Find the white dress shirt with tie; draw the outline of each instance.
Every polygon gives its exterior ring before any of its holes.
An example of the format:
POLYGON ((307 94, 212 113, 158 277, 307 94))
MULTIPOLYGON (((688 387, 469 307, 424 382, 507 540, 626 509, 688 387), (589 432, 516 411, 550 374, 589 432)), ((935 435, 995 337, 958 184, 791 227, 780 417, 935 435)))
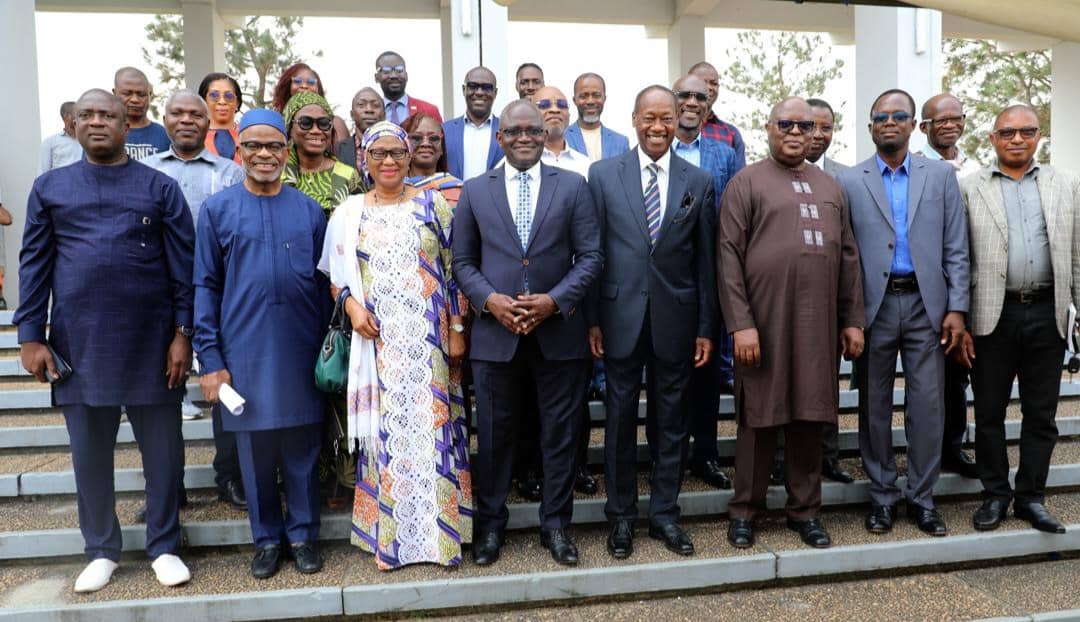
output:
MULTIPOLYGON (((669 180, 670 162, 670 150, 664 153, 655 163, 658 167, 657 180, 660 198, 660 218, 662 223, 666 209, 669 180)), ((641 168, 641 174, 642 190, 643 196, 650 182, 652 174, 649 169, 649 165, 655 161, 638 146, 637 148, 639 161, 641 168)))

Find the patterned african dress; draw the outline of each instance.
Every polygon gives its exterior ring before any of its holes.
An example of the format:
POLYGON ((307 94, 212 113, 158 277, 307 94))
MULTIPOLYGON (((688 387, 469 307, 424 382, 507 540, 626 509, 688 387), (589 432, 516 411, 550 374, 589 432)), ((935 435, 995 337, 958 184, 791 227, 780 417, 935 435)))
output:
POLYGON ((314 199, 320 204, 328 219, 332 214, 334 209, 351 194, 358 191, 361 185, 361 181, 358 171, 354 168, 336 160, 331 168, 321 171, 306 173, 300 170, 294 148, 290 153, 283 171, 282 180, 284 184, 294 187, 314 199))
POLYGON ((451 208, 439 193, 426 190, 414 199, 394 205, 363 208, 357 254, 366 305, 380 323, 380 336, 375 340, 376 364, 380 393, 379 436, 374 452, 362 447, 357 459, 357 479, 351 541, 363 550, 375 554, 378 568, 388 570, 415 563, 461 564, 461 543, 471 541, 473 506, 469 465, 467 423, 459 378, 451 378, 448 340, 449 316, 459 313, 459 293, 451 272, 451 208))
POLYGON ((415 176, 406 177, 405 183, 421 190, 425 190, 430 189, 439 191, 452 206, 456 206, 460 196, 463 183, 461 180, 445 172, 437 172, 433 174, 425 177, 419 175, 415 176))

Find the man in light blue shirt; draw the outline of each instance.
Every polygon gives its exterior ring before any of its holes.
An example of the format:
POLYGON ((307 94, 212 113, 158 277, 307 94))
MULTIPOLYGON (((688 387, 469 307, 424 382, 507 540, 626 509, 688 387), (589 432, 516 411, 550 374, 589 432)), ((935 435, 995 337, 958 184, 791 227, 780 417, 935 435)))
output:
POLYGON ((901 165, 894 170, 881 159, 880 155, 875 155, 875 159, 880 172, 888 201, 891 210, 896 239, 891 271, 891 276, 906 277, 914 273, 908 239, 908 201, 910 158, 908 153, 901 165))
POLYGON ((83 150, 75 137, 75 131, 74 126, 75 118, 74 114, 75 102, 68 101, 62 104, 60 112, 64 125, 62 132, 50 136, 43 141, 40 151, 38 174, 76 162, 82 158, 83 150))

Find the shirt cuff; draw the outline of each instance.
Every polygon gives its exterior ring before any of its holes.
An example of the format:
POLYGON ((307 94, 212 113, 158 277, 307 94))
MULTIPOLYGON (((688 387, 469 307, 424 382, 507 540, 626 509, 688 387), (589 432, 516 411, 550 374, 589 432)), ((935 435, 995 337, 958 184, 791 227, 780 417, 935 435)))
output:
POLYGON ((182 326, 188 328, 193 328, 193 311, 189 309, 187 310, 177 310, 174 314, 174 322, 175 326, 182 326))
POLYGON ((17 328, 18 338, 18 343, 36 342, 46 343, 45 328, 45 324, 32 324, 20 323, 17 328))

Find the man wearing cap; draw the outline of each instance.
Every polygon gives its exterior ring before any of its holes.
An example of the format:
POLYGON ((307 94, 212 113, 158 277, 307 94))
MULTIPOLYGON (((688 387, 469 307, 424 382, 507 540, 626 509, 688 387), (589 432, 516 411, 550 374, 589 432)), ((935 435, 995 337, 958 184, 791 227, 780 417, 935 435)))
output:
POLYGON ((280 183, 286 156, 286 130, 280 113, 257 108, 245 114, 239 128, 239 143, 246 180, 206 199, 199 217, 195 257, 195 347, 200 361, 202 390, 207 401, 217 402, 222 385, 227 384, 247 400, 242 414, 224 416, 223 429, 235 433, 243 483, 247 496, 250 522, 256 553, 250 569, 255 578, 268 578, 278 571, 283 545, 288 545, 300 573, 316 573, 323 567, 316 543, 320 524, 316 466, 321 446, 321 422, 325 406, 310 371, 318 354, 330 300, 327 281, 316 268, 323 244, 327 221, 318 203, 297 190, 280 183), (283 516, 277 474, 280 468, 288 516, 283 516))

